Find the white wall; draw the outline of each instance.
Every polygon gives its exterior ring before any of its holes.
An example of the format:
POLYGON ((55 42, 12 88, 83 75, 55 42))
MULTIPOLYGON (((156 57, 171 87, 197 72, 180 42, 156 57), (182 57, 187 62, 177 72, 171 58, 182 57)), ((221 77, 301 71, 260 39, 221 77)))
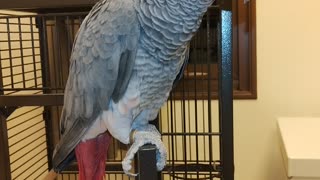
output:
POLYGON ((257 0, 257 61, 258 83, 258 100, 244 100, 235 101, 234 108, 235 134, 235 148, 236 180, 285 180, 285 175, 281 154, 279 148, 276 127, 276 118, 282 116, 320 116, 320 16, 320 0, 314 0, 302 1, 294 0, 257 0))

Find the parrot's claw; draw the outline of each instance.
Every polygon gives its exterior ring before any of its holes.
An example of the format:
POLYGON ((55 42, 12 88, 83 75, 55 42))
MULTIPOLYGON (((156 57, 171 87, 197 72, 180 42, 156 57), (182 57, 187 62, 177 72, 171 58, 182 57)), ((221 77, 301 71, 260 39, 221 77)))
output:
POLYGON ((125 174, 130 177, 137 177, 138 176, 138 172, 137 174, 129 172, 130 171, 124 171, 125 174))
POLYGON ((161 135, 158 131, 155 126, 151 125, 147 125, 147 126, 138 127, 132 134, 132 144, 125 157, 122 162, 122 166, 125 174, 129 175, 130 176, 137 176, 137 174, 133 174, 129 172, 132 168, 131 163, 134 158, 134 156, 139 149, 141 147, 146 144, 152 144, 156 146, 157 150, 156 154, 157 166, 157 170, 160 171, 164 168, 166 164, 167 152, 165 147, 161 139, 161 135))

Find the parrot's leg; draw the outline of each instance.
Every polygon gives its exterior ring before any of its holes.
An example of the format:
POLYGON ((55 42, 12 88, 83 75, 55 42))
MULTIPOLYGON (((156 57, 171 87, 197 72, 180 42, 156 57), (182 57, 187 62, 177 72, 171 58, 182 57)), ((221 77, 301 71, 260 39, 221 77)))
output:
POLYGON ((79 179, 82 180, 103 180, 105 176, 105 162, 108 148, 111 142, 111 135, 108 133, 104 133, 93 139, 90 139, 83 142, 80 142, 75 149, 76 156, 78 164, 79 172, 79 179))

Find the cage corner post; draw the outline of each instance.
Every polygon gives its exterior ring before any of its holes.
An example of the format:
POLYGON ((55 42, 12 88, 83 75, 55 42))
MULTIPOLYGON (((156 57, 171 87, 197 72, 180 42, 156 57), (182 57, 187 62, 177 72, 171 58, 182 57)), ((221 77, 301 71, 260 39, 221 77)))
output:
POLYGON ((158 174, 156 166, 156 147, 155 145, 147 144, 139 148, 139 150, 136 155, 135 160, 135 166, 137 174, 138 174, 135 180, 158 180, 158 174))
POLYGON ((5 180, 9 180, 11 179, 11 175, 10 162, 9 155, 8 138, 6 122, 6 117, 2 114, 0 114, 0 124, 1 128, 0 135, 0 145, 1 149, 0 158, 0 166, 3 168, 0 168, 0 176, 5 180))
MULTIPOLYGON (((0 174, 1 180, 3 177, 3 180, 10 180, 12 179, 11 174, 10 160, 9 145, 8 139, 7 124, 7 119, 10 114, 15 110, 13 109, 8 110, 4 105, 0 103, 0 147, 1 151, 0 156, 0 174)), ((3 89, 3 82, 2 69, 1 60, 0 62, 0 96, 2 96, 4 94, 3 89)), ((1 59, 1 53, 0 55, 0 61, 1 59)))
POLYGON ((14 107, 8 107, 10 108, 2 107, 0 105, 0 145, 1 149, 0 158, 0 175, 1 179, 6 180, 12 180, 11 173, 10 159, 9 146, 8 138, 7 125, 7 119, 12 113, 16 108, 14 107))
POLYGON ((232 42, 232 28, 233 0, 221 0, 220 23, 220 35, 221 39, 220 44, 221 49, 219 53, 220 58, 219 67, 219 120, 221 124, 220 129, 222 136, 220 140, 220 157, 222 164, 222 180, 234 180, 234 157, 233 120, 233 83, 232 42))

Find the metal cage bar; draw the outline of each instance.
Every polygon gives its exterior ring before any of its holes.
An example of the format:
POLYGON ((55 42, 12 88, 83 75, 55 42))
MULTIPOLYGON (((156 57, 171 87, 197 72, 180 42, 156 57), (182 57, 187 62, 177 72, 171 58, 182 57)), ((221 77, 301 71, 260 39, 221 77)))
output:
POLYGON ((223 180, 234 180, 234 166, 233 127, 233 88, 232 51, 232 0, 225 0, 221 6, 220 21, 220 26, 221 44, 219 50, 220 50, 219 75, 219 110, 220 130, 222 137, 220 141, 222 169, 223 174, 222 175, 223 180))
POLYGON ((3 112, 0 111, 0 145, 1 149, 0 158, 0 166, 3 168, 0 168, 0 176, 5 180, 11 180, 11 174, 10 161, 9 157, 10 157, 9 151, 8 138, 6 120, 7 116, 5 116, 3 112))
POLYGON ((145 145, 141 147, 137 153, 135 162, 136 170, 137 175, 136 180, 154 180, 158 179, 158 175, 156 167, 156 149, 155 145, 145 145))

